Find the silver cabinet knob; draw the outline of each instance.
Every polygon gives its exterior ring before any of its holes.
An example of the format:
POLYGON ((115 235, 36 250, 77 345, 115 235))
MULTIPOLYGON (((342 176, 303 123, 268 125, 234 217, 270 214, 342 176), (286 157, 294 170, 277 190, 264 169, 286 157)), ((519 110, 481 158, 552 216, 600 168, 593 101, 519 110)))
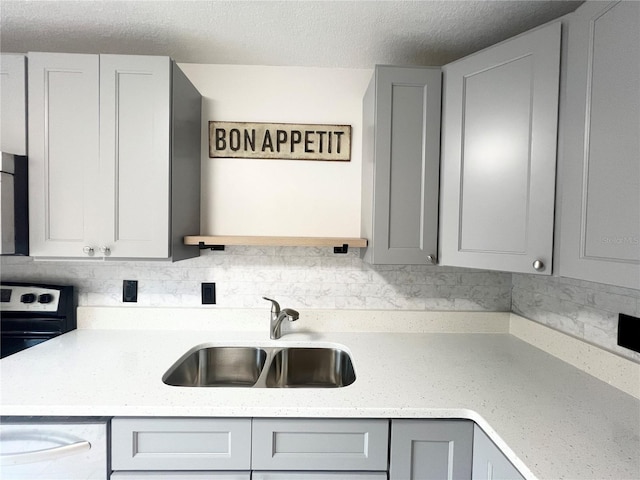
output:
POLYGON ((437 257, 434 255, 427 255, 426 258, 427 262, 432 264, 436 264, 437 262, 437 257))
POLYGON ((100 252, 105 256, 109 256, 111 252, 109 247, 105 246, 101 246, 103 247, 100 247, 100 252))
POLYGON ((93 256, 95 252, 94 248, 89 246, 85 246, 84 248, 83 246, 83 253, 89 256, 93 256))
POLYGON ((537 271, 543 271, 545 268, 545 266, 543 262, 539 260, 535 260, 533 263, 533 268, 537 271))

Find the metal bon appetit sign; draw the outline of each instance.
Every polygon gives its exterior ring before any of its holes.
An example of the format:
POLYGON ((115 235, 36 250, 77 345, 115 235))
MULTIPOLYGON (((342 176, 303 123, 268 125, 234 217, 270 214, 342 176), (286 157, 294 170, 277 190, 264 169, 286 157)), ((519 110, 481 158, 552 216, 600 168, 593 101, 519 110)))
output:
POLYGON ((209 121, 209 158, 278 159, 326 161, 351 161, 351 125, 345 125, 266 123, 223 122, 209 121))

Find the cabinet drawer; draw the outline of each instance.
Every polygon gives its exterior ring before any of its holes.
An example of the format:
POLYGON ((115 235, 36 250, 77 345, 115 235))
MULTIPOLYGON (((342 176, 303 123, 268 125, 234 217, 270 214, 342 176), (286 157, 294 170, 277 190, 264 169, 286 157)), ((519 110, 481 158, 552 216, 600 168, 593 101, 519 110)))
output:
POLYGON ((254 471, 252 474, 252 480, 387 480, 387 476, 386 472, 314 472, 290 471, 286 472, 276 471, 254 471))
POLYGON ((253 470, 353 470, 383 471, 387 469, 389 420, 335 420, 313 419, 254 419, 252 444, 253 448, 253 470))
POLYGON ((251 458, 251 419, 194 419, 114 418, 112 422, 112 470, 249 470, 251 458))
POLYGON ((111 475, 110 480, 251 480, 251 472, 185 472, 115 472, 111 475))

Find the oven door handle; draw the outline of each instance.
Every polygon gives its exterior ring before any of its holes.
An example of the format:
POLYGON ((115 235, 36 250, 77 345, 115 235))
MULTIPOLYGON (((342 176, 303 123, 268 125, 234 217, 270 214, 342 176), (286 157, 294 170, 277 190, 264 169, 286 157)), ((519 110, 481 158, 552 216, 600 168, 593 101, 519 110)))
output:
POLYGON ((54 460, 63 457, 77 454, 91 449, 91 443, 88 441, 79 441, 69 444, 45 449, 23 452, 4 454, 0 455, 0 466, 21 465, 21 464, 34 463, 54 460))

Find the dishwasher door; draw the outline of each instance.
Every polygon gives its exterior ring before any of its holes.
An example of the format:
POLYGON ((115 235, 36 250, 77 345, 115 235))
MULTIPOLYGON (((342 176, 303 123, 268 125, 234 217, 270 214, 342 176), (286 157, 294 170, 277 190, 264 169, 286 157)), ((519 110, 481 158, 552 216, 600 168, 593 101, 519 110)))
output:
POLYGON ((3 417, 0 421, 0 480, 104 480, 108 478, 107 434, 108 418, 80 418, 58 417, 54 418, 44 417, 3 417))

